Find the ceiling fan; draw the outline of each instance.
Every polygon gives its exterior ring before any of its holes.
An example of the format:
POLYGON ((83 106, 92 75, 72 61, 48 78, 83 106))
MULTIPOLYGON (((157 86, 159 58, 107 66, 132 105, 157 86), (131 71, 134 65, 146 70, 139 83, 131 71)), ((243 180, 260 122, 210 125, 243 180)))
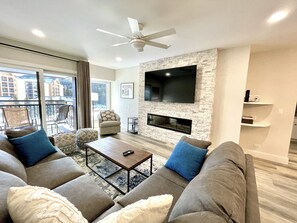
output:
POLYGON ((129 44, 134 48, 136 48, 138 52, 142 52, 145 45, 149 45, 155 47, 164 48, 162 49, 167 49, 172 45, 168 45, 152 41, 151 40, 155 39, 174 34, 176 33, 175 29, 173 28, 155 33, 148 35, 145 36, 140 32, 143 28, 143 24, 139 23, 136 19, 131 18, 127 18, 133 35, 134 36, 130 37, 117 34, 104 30, 98 28, 97 31, 115 36, 122 38, 128 39, 128 42, 118 43, 111 46, 118 46, 122 45, 129 44))

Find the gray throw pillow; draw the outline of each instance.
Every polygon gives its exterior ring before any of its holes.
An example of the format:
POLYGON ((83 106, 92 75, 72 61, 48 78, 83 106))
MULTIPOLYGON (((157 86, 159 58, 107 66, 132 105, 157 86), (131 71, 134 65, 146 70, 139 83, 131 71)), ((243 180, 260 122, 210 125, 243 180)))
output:
POLYGON ((182 136, 180 140, 182 140, 192 145, 203 149, 207 149, 211 144, 211 142, 202 140, 194 139, 195 138, 190 138, 186 136, 182 136))
POLYGON ((7 135, 8 139, 11 139, 21 137, 27 135, 36 131, 38 130, 35 127, 31 126, 29 127, 24 128, 17 130, 6 130, 5 134, 7 135))

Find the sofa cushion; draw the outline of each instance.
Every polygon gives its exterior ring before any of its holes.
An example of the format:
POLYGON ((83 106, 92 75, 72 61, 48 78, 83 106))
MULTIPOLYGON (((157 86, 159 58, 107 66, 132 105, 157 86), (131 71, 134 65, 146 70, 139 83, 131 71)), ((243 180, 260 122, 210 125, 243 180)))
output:
POLYGON ((202 140, 194 139, 195 138, 190 138, 186 136, 182 136, 180 140, 182 140, 192 145, 203 149, 207 149, 211 144, 211 142, 202 140))
POLYGON ((69 157, 65 157, 36 165, 32 166, 33 167, 26 168, 27 176, 27 183, 30 185, 44 187, 52 189, 61 185, 71 180, 84 174, 84 171, 77 165, 73 159, 69 157))
POLYGON ((217 166, 210 169, 207 172, 201 173, 191 181, 185 189, 175 205, 170 216, 170 221, 182 215, 195 212, 208 211, 212 212, 220 217, 224 218, 226 222, 235 223, 244 223, 245 221, 246 184, 244 176, 239 168, 234 164, 226 162, 227 163, 222 163, 217 166))
POLYGON ((159 175, 168 180, 184 188, 188 185, 189 181, 188 181, 175 172, 169 169, 164 166, 163 166, 154 173, 154 175, 159 175))
POLYGON ((182 215, 169 222, 170 223, 191 223, 195 222, 208 223, 226 223, 226 221, 222 218, 218 216, 211 212, 205 211, 201 212, 198 212, 182 215))
POLYGON ((6 130, 5 134, 7 135, 8 139, 16 138, 24 136, 32 133, 38 130, 35 127, 31 126, 29 127, 23 128, 18 130, 14 130, 12 129, 6 130))
POLYGON ((115 203, 112 207, 107 210, 94 220, 92 223, 99 223, 100 220, 104 219, 104 218, 112 213, 116 212, 122 209, 124 207, 120 205, 121 204, 115 203))
POLYGON ((9 139, 10 143, 14 146, 17 151, 18 154, 21 159, 26 166, 31 166, 35 164, 39 161, 51 154, 56 152, 56 151, 55 147, 51 144, 44 130, 42 129, 40 130, 24 136, 12 139, 9 139))
POLYGON ((201 170, 201 174, 202 173, 213 167, 215 167, 219 165, 219 164, 226 163, 226 162, 231 163, 235 165, 241 170, 244 175, 246 171, 246 166, 245 155, 241 147, 237 144, 233 142, 229 141, 221 144, 208 155, 205 161, 201 170))
MULTIPOLYGON (((128 205, 136 202, 141 199, 147 199, 147 198, 152 196, 165 194, 169 194, 173 195, 173 200, 171 208, 172 210, 172 208, 182 193, 184 189, 185 188, 181 186, 157 174, 154 174, 145 180, 139 185, 131 191, 118 201, 119 204, 124 207, 128 205)), ((167 217, 166 219, 170 218, 169 217, 169 213, 167 217)))
POLYGON ((70 202, 64 197, 58 194, 53 191, 46 188, 30 186, 25 186, 23 187, 11 187, 8 193, 7 202, 9 212, 11 217, 15 223, 32 222, 49 222, 72 223, 88 223, 88 222, 71 202, 70 202))
POLYGON ((36 165, 50 161, 58 159, 68 157, 57 147, 55 147, 55 148, 57 152, 56 152, 52 154, 51 154, 38 162, 34 165, 36 165))
POLYGON ((90 222, 92 221, 101 214, 113 205, 114 203, 110 197, 105 193, 101 189, 88 175, 83 175, 70 181, 54 189, 54 191, 65 197, 80 210, 83 216, 90 222), (95 208, 89 208, 91 207, 97 207, 95 208))
POLYGON ((140 200, 134 203, 129 205, 122 209, 109 215, 100 221, 100 223, 128 223, 139 222, 139 223, 143 222, 162 223, 165 219, 171 206, 173 198, 172 195, 165 194, 167 195, 162 195, 150 197, 145 200, 140 200))
POLYGON ((196 147, 182 140, 180 140, 176 145, 173 151, 165 165, 168 168, 176 172, 189 181, 190 181, 199 173, 204 161, 206 154, 209 151, 206 149, 202 149, 198 147, 196 147))
POLYGON ((0 150, 0 171, 2 171, 7 172, 16 176, 20 178, 24 181, 26 182, 27 181, 27 177, 25 169, 23 165, 18 159, 6 152, 0 150))
POLYGON ((124 207, 135 202, 141 199, 146 199, 149 197, 164 194, 169 194, 173 195, 174 199, 173 200, 173 204, 175 203, 181 194, 183 192, 184 188, 178 185, 173 182, 166 179, 159 175, 154 174, 145 180, 131 191, 128 193, 117 202, 124 207))
POLYGON ((7 195, 10 188, 11 187, 25 186, 26 184, 25 182, 16 176, 2 171, 0 171, 0 215, 0 222, 12 222, 7 208, 7 195))

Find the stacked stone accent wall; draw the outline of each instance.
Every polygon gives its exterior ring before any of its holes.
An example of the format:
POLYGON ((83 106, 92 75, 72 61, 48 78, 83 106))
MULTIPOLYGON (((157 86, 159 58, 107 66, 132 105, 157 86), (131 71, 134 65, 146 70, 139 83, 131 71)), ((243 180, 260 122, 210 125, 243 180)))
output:
POLYGON ((198 138, 196 139, 210 140, 212 120, 213 105, 215 85, 217 58, 217 49, 207 50, 208 51, 190 53, 183 55, 166 58, 140 64, 139 91, 139 134, 161 141, 175 143, 179 140, 181 136, 185 134, 169 130, 147 125, 147 113, 151 113, 156 114, 181 118, 190 119, 192 120, 192 130, 191 137, 198 138), (186 103, 169 103, 144 101, 145 76, 145 72, 155 70, 186 66, 190 65, 197 65, 196 87, 195 96, 195 103, 190 104, 186 103))

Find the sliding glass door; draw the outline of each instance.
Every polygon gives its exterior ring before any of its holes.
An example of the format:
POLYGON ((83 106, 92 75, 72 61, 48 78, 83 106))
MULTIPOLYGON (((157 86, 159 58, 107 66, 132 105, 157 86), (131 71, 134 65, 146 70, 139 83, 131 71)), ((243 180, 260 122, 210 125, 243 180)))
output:
POLYGON ((28 111, 28 113, 30 124, 38 128, 44 127, 48 134, 50 135, 73 130, 77 128, 76 101, 76 81, 74 76, 49 72, 29 70, 16 68, 6 67, 2 66, 0 70, 0 130, 2 133, 7 129, 15 127, 8 125, 6 118, 3 114, 4 108, 23 108, 28 111))
POLYGON ((68 132, 76 129, 76 87, 75 89, 76 84, 75 77, 67 76, 62 74, 52 73, 45 73, 43 78, 44 82, 44 96, 46 108, 46 120, 47 130, 48 134, 55 134, 59 132, 68 132))

